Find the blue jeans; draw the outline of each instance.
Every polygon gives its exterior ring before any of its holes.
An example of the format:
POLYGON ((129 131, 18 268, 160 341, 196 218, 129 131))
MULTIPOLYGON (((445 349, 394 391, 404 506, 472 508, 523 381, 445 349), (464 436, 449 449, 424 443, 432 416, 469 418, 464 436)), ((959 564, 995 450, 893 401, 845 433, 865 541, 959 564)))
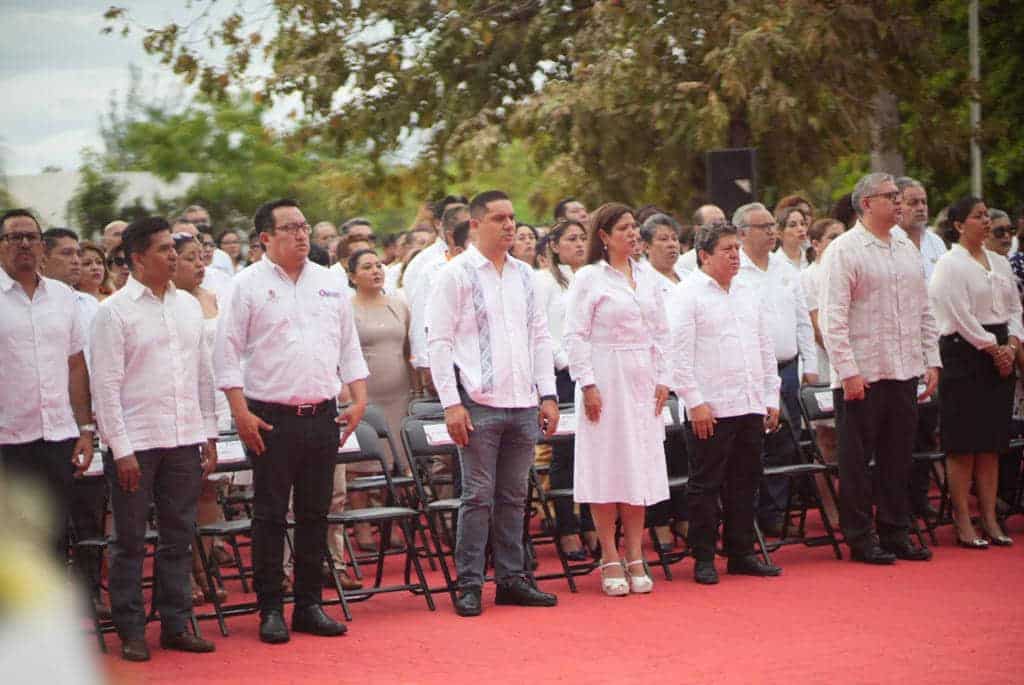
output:
POLYGON ((537 408, 495 408, 475 403, 463 393, 462 402, 469 413, 474 429, 469 435, 469 444, 459 451, 462 476, 462 488, 455 553, 459 589, 480 588, 484 581, 485 548, 490 534, 497 581, 501 583, 525 575, 524 562, 523 530, 529 472, 534 459, 534 451, 539 435, 537 408))

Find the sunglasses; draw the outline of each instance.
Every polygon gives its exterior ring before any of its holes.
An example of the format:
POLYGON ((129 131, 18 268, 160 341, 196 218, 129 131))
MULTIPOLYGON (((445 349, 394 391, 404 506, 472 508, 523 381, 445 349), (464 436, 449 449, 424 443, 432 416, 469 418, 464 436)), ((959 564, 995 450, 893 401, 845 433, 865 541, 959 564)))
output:
POLYGON ((119 267, 123 267, 127 266, 127 261, 125 257, 112 257, 107 260, 108 267, 118 266, 119 267))

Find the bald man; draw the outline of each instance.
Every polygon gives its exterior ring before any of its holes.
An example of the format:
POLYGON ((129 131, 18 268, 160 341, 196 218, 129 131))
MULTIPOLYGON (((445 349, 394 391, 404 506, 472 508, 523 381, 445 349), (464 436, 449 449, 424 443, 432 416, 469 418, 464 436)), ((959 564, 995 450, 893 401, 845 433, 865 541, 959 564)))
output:
POLYGON ((122 235, 128 224, 124 221, 120 220, 115 220, 107 224, 103 229, 102 244, 105 253, 108 254, 116 247, 120 244, 122 235))

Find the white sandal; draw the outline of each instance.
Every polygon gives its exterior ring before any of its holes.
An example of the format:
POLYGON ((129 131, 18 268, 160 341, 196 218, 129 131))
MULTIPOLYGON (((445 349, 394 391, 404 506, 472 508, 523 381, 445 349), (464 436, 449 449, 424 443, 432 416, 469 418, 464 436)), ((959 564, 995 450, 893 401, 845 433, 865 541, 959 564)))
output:
POLYGON ((629 592, 629 583, 625 577, 606 577, 603 569, 617 566, 625 572, 621 560, 611 562, 603 563, 598 567, 601 574, 602 585, 602 589, 605 594, 609 596, 626 596, 629 592))
POLYGON ((642 559, 629 562, 626 565, 627 574, 630 591, 637 594, 644 594, 652 592, 654 583, 646 567, 646 563, 642 559), (644 576, 635 576, 627 570, 634 565, 641 565, 644 569, 644 576))

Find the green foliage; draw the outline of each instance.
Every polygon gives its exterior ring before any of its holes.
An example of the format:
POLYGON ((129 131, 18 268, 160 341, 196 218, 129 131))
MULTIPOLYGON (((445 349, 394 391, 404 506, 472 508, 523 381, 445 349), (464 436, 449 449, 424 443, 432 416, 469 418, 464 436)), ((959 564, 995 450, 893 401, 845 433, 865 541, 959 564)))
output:
POLYGON ((80 170, 81 180, 68 204, 67 214, 72 220, 73 226, 83 238, 88 238, 99 233, 106 224, 120 217, 118 209, 118 202, 122 187, 116 180, 103 174, 97 166, 96 160, 87 160, 80 170))
MULTIPOLYGON (((591 205, 608 199, 660 205, 685 215, 704 198, 704 152, 719 147, 757 146, 765 201, 801 188, 822 203, 848 190, 853 174, 863 169, 874 114, 873 95, 884 90, 898 96, 902 118, 897 143, 909 161, 909 170, 931 185, 935 198, 948 199, 966 183, 967 128, 966 19, 962 2, 850 0, 640 2, 592 1, 482 3, 469 0, 268 0, 213 21, 208 10, 144 32, 143 45, 209 99, 206 117, 188 117, 137 133, 167 135, 162 151, 138 159, 168 170, 203 161, 212 181, 204 190, 247 212, 253 194, 328 192, 322 208, 341 215, 408 206, 450 188, 483 187, 485 179, 521 189, 521 214, 544 219, 557 198, 571 193, 591 205), (293 140, 260 138, 253 114, 264 100, 298 93, 306 113, 293 140), (258 53, 272 65, 248 114, 230 121, 220 109, 237 86, 252 84, 250 65, 258 53), (391 169, 383 161, 417 131, 427 140, 413 168, 391 169), (225 145, 215 131, 247 130, 241 151, 225 145), (207 141, 191 151, 184 139, 207 141)), ((1005 202, 1024 179, 1024 141, 1019 128, 1024 101, 1014 76, 1021 71, 1024 6, 1013 0, 984 0, 982 21, 986 69, 980 89, 985 112, 986 181, 994 197, 1005 202)), ((132 31, 128 10, 110 8, 108 30, 132 31)))

